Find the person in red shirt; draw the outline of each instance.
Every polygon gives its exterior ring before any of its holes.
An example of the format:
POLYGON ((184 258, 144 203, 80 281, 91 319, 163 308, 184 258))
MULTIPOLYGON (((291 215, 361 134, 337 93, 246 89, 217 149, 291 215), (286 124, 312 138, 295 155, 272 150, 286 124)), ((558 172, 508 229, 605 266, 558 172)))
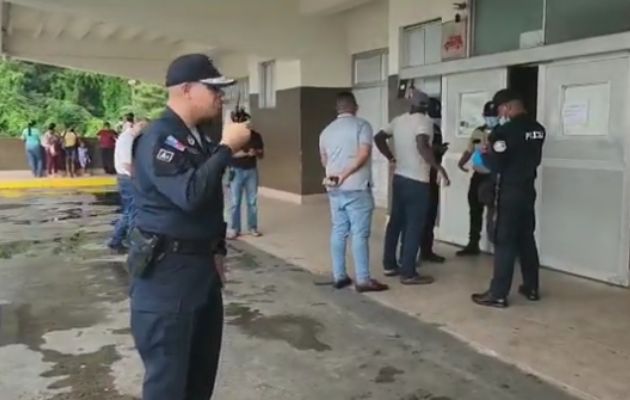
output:
POLYGON ((104 171, 108 174, 114 174, 116 173, 114 165, 114 154, 115 144, 117 136, 115 131, 111 129, 110 123, 105 122, 104 127, 97 134, 99 141, 99 145, 101 152, 102 159, 104 171))

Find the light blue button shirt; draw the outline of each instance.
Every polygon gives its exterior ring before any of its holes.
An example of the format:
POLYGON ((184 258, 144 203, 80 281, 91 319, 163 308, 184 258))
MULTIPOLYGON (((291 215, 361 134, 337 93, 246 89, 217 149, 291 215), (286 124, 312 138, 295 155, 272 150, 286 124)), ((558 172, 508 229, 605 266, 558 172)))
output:
MULTIPOLYGON (((362 145, 372 146, 373 138, 373 131, 371 125, 365 120, 350 114, 340 114, 337 119, 330 123, 323 131, 320 136, 319 142, 320 152, 326 155, 327 160, 326 171, 326 176, 338 176, 346 169, 354 163, 358 154, 359 147, 362 145)), ((371 187, 372 183, 370 159, 360 169, 346 179, 340 187, 331 190, 351 191, 355 190, 365 190, 371 187)))

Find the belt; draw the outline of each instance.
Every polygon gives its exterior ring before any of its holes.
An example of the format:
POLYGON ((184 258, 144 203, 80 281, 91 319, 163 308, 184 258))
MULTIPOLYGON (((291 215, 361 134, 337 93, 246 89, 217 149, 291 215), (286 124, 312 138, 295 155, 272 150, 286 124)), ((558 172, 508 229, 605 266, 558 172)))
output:
POLYGON ((163 252, 170 253, 197 255, 210 255, 214 253, 218 244, 219 240, 184 240, 165 237, 161 237, 160 240, 161 241, 160 248, 163 252))

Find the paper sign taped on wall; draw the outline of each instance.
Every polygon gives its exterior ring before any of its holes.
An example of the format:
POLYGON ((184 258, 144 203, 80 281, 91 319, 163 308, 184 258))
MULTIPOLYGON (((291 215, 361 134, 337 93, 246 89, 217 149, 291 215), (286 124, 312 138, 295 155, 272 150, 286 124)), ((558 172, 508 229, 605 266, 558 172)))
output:
POLYGON ((589 116, 589 106, 588 102, 573 102, 571 103, 565 103, 562 111, 563 125, 565 129, 578 128, 582 128, 588 126, 589 116))

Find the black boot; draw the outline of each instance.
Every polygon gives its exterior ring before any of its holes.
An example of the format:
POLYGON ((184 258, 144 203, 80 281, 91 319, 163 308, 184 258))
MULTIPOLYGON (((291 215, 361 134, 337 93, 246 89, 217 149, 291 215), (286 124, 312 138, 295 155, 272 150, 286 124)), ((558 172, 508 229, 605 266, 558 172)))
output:
POLYGON ((508 308, 508 302, 506 298, 500 298, 496 297, 489 291, 486 292, 477 294, 473 294, 471 297, 472 301, 477 304, 482 306, 500 308, 508 308))
POLYGON ((457 257, 458 256, 471 256, 478 255, 480 254, 480 250, 478 244, 470 243, 467 246, 460 250, 456 252, 457 257))

